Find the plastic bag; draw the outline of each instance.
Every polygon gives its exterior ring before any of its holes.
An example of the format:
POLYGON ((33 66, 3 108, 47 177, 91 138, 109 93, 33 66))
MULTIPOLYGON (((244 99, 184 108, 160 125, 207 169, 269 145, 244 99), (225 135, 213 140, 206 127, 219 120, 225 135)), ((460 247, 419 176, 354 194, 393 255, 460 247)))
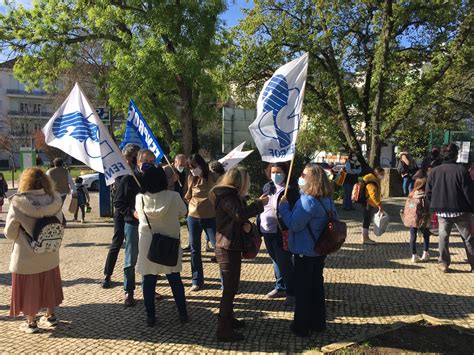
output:
POLYGON ((384 234, 386 231, 390 221, 390 217, 389 216, 385 211, 382 213, 378 211, 374 216, 373 223, 373 231, 376 236, 380 236, 384 234))

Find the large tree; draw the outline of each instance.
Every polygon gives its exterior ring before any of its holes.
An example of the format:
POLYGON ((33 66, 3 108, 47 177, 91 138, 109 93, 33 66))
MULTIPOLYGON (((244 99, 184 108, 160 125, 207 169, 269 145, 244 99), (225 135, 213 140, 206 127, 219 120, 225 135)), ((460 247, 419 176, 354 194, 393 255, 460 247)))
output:
POLYGON ((392 137, 400 128, 416 126, 436 101, 449 101, 446 95, 452 95, 451 99, 456 100, 456 95, 443 89, 449 75, 453 70, 472 72, 472 48, 473 12, 468 1, 383 0, 357 0, 335 1, 313 0, 255 0, 255 7, 247 12, 247 16, 234 31, 234 46, 229 54, 238 101, 245 104, 254 101, 262 84, 274 71, 280 65, 305 51, 309 53, 310 57, 304 112, 309 118, 309 127, 328 126, 326 130, 334 141, 341 139, 347 147, 361 153, 361 142, 366 142, 369 157, 368 163, 373 166, 379 164, 381 147, 386 139, 392 137), (338 133, 333 130, 334 125, 339 128, 338 133))
POLYGON ((45 88, 51 89, 59 75, 74 66, 93 62, 99 66, 107 68, 98 78, 108 101, 117 109, 126 109, 129 98, 133 98, 157 134, 171 149, 178 133, 182 138, 182 148, 187 155, 198 149, 197 129, 199 120, 208 118, 222 89, 218 68, 220 62, 223 37, 218 16, 225 8, 225 1, 189 1, 93 0, 37 0, 29 10, 22 7, 12 8, 0 18, 0 37, 10 45, 21 57, 17 62, 14 69, 17 76, 31 87, 37 86, 41 82, 45 88), (84 59, 84 47, 90 47, 98 43, 100 48, 93 57, 84 59))

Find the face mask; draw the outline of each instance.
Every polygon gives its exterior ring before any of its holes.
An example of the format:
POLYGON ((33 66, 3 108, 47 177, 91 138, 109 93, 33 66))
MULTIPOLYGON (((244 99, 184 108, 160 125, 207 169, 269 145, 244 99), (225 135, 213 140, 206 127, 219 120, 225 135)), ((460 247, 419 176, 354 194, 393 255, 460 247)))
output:
POLYGON ((181 166, 179 166, 176 168, 179 173, 182 173, 184 171, 185 167, 181 166))
POLYGON ((196 177, 200 177, 202 174, 202 169, 198 167, 196 168, 191 170, 191 174, 196 177))
POLYGON ((357 159, 357 156, 353 156, 352 159, 354 161, 358 160, 357 159))
POLYGON ((137 164, 137 157, 133 157, 132 160, 133 167, 134 166, 138 165, 137 164))
POLYGON ((141 171, 144 172, 155 166, 153 163, 143 163, 141 167, 141 171))
POLYGON ((272 173, 271 176, 271 180, 277 185, 279 185, 283 183, 285 178, 285 174, 281 173, 272 173))
POLYGON ((306 183, 306 181, 303 177, 299 177, 298 181, 298 185, 299 187, 303 187, 306 183))

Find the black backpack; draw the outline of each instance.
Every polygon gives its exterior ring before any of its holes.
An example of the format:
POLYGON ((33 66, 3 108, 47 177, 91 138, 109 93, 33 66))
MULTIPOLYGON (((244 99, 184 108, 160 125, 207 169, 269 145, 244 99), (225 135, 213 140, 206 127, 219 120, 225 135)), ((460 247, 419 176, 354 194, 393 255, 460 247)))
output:
POLYGON ((21 228, 29 239, 29 243, 35 253, 41 254, 42 253, 57 251, 60 247, 64 234, 64 226, 56 216, 47 216, 40 218, 36 222, 33 231, 33 235, 30 235, 22 226, 21 228))

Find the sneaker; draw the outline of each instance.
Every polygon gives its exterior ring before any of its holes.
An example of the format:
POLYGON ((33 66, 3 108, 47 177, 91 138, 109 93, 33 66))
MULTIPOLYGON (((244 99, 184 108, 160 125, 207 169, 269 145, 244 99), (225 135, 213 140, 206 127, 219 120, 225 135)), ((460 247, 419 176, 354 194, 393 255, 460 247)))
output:
POLYGON ((284 304, 286 306, 293 307, 295 304, 295 297, 293 296, 287 296, 285 301, 284 304))
POLYGON ((163 295, 162 295, 157 292, 155 292, 155 300, 158 301, 162 300, 164 299, 163 295))
POLYGON ((125 295, 124 306, 127 307, 132 307, 136 305, 136 301, 135 300, 133 294, 130 293, 126 293, 125 295))
POLYGON ((181 324, 183 325, 189 322, 189 318, 186 314, 185 316, 179 316, 180 325, 181 324))
POLYGON ((201 286, 197 285, 192 285, 192 287, 190 289, 191 292, 196 292, 201 290, 201 286))
POLYGON ((102 283, 102 288, 107 289, 111 287, 111 281, 110 277, 105 277, 102 283))
POLYGON ((206 250, 206 252, 210 252, 214 251, 214 248, 208 243, 210 242, 206 242, 205 252, 206 250))
POLYGON ((424 251, 422 256, 420 260, 424 262, 426 262, 430 260, 430 256, 428 251, 424 251))
POLYGON ((286 293, 285 291, 281 291, 276 289, 273 289, 273 290, 269 292, 266 296, 266 297, 271 299, 280 298, 284 298, 286 297, 286 293))
POLYGON ((211 257, 210 261, 213 263, 217 263, 217 259, 214 255, 213 257, 211 257))
POLYGON ((368 237, 363 239, 363 244, 366 245, 376 245, 377 243, 373 240, 368 237))
POLYGON ((49 317, 45 316, 42 316, 39 321, 39 326, 46 327, 53 327, 58 325, 58 321, 56 316, 54 315, 53 315, 49 317))
POLYGON ((417 254, 413 254, 411 260, 412 263, 417 263, 421 261, 420 257, 417 254))
POLYGON ((439 268, 441 272, 446 273, 450 272, 449 271, 449 266, 443 263, 439 263, 438 268, 439 268))
POLYGON ((156 323, 156 318, 154 317, 147 317, 146 321, 147 327, 154 327, 156 323))
POLYGON ((190 250, 190 245, 187 246, 183 248, 182 249, 183 252, 190 252, 191 248, 190 250))
POLYGON ((236 318, 232 318, 231 325, 232 329, 240 329, 245 327, 246 325, 244 320, 240 320, 236 318))
POLYGON ((28 323, 27 321, 20 325, 20 330, 26 333, 30 334, 39 332, 39 329, 36 322, 32 323, 28 323))

